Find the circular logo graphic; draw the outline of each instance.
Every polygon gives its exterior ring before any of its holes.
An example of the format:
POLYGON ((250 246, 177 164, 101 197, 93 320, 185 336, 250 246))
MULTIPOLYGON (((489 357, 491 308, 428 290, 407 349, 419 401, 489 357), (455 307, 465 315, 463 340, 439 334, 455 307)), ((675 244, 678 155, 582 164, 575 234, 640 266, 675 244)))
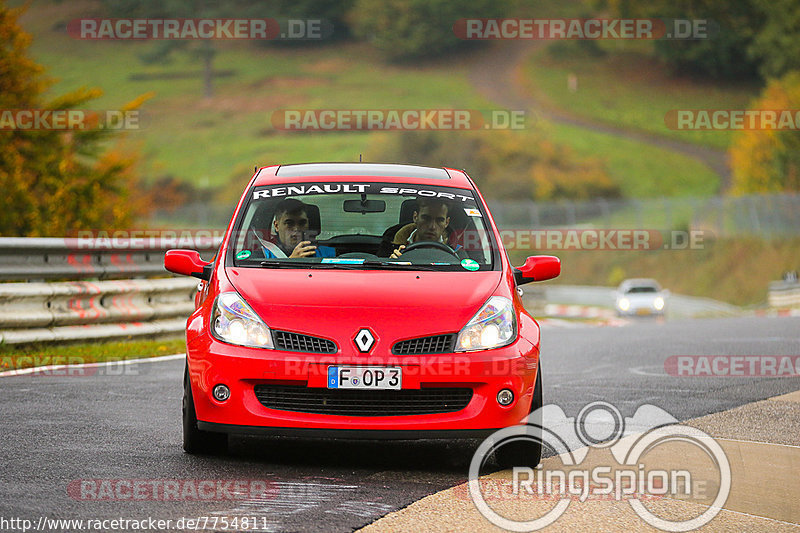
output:
POLYGON ((470 271, 475 271, 479 269, 480 267, 478 263, 475 260, 471 259, 463 259, 460 263, 463 268, 470 271))
POLYGON ((611 404, 601 401, 595 401, 583 407, 575 419, 575 428, 578 438, 586 445, 598 448, 603 448, 611 446, 617 442, 624 433, 624 420, 619 410, 611 404))
POLYGON ((235 255, 236 259, 246 259, 250 257, 252 252, 248 250, 244 250, 239 252, 235 255))
MULTIPOLYGON (((576 418, 569 418, 558 406, 548 406, 547 425, 512 426, 497 431, 485 439, 475 451, 469 469, 468 486, 470 498, 481 515, 494 525, 509 531, 522 532, 535 531, 552 524, 562 516, 574 498, 583 501, 593 498, 627 501, 635 513, 647 524, 663 531, 684 532, 701 527, 718 515, 730 494, 731 484, 731 467, 724 450, 712 437, 696 428, 680 425, 674 417, 654 406, 641 406, 633 417, 627 418, 615 407, 607 402, 597 401, 584 406, 576 418), (487 503, 498 496, 490 491, 483 495, 481 469, 497 448, 517 442, 540 443, 556 453, 540 467, 513 467, 510 481, 513 494, 521 494, 525 491, 534 498, 544 497, 557 503, 544 513, 527 521, 501 515, 502 507, 494 508, 487 503), (667 447, 676 443, 680 446, 683 454, 690 445, 689 451, 705 458, 711 471, 719 474, 719 484, 700 514, 677 520, 657 514, 658 508, 649 509, 644 503, 649 496, 666 497, 670 488, 677 494, 692 495, 691 476, 695 475, 687 467, 671 468, 654 454, 656 468, 645 469, 645 456, 657 449, 667 456, 676 453, 667 447), (587 458, 592 449, 610 449, 607 461, 597 464, 587 458), (642 428, 642 432, 626 434, 626 427, 642 428), (658 419, 651 417, 660 413, 670 417, 658 419), (592 483, 587 480, 599 480, 603 483, 592 483), (686 487, 677 480, 688 481, 686 487), (630 486, 639 488, 631 493, 630 486), (543 467, 548 474, 541 474, 543 467), (535 479, 536 491, 532 490, 535 479)), ((501 478, 486 478, 482 481, 496 481, 501 478)))

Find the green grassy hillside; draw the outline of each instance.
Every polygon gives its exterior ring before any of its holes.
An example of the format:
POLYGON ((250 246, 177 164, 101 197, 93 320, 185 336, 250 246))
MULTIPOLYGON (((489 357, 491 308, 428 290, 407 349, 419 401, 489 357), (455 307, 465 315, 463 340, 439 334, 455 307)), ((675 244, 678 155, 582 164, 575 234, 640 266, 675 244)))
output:
MULTIPOLYGON (((128 140, 144 154, 141 173, 146 180, 170 174, 201 188, 226 184, 234 176, 244 181, 255 164, 286 163, 309 161, 357 160, 359 154, 365 152, 374 136, 392 134, 384 132, 364 133, 345 132, 305 133, 276 131, 269 120, 273 111, 286 108, 450 108, 489 109, 494 106, 479 96, 466 79, 471 58, 448 59, 422 65, 387 66, 366 43, 349 43, 297 48, 264 47, 242 42, 219 42, 214 68, 230 75, 215 79, 215 96, 210 99, 203 98, 199 63, 186 53, 175 53, 168 64, 144 64, 139 57, 154 46, 150 42, 82 41, 71 38, 64 29, 69 19, 103 13, 98 3, 89 1, 60 2, 34 1, 20 21, 34 37, 31 53, 57 81, 50 91, 54 95, 83 86, 103 88, 104 96, 92 104, 95 109, 115 109, 145 93, 154 94, 142 107, 142 129, 130 133, 128 140)), ((554 140, 573 147, 578 155, 599 157, 625 194, 635 196, 709 194, 717 189, 716 177, 709 169, 691 158, 634 141, 621 142, 576 128, 538 123, 554 140)))

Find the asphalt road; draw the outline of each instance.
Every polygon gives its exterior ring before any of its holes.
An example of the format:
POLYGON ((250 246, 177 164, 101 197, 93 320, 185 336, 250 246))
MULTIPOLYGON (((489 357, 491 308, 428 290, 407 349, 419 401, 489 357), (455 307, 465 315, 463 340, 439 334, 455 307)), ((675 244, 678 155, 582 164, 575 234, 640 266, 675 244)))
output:
MULTIPOLYGON (((65 376, 20 376, 0 379, 0 454, 0 521, 23 517, 36 523, 40 517, 84 519, 107 518, 143 519, 218 518, 217 531, 225 531, 219 519, 256 516, 260 531, 351 531, 416 500, 466 479, 470 442, 370 443, 242 438, 233 440, 230 456, 221 458, 188 456, 181 451, 180 412, 182 361, 132 365, 121 375, 65 376), (231 485, 221 487, 218 501, 166 501, 156 498, 91 501, 92 490, 102 497, 104 485, 89 480, 138 480, 140 487, 169 480, 196 487, 198 480, 243 481, 268 487, 266 495, 255 499, 231 485)), ((555 403, 571 417, 590 401, 603 400, 612 403, 627 417, 643 404, 653 404, 684 420, 800 389, 800 378, 721 378, 671 377, 664 373, 664 360, 671 355, 800 355, 800 318, 730 318, 658 323, 648 320, 617 328, 544 329, 542 341, 545 403, 555 403)))

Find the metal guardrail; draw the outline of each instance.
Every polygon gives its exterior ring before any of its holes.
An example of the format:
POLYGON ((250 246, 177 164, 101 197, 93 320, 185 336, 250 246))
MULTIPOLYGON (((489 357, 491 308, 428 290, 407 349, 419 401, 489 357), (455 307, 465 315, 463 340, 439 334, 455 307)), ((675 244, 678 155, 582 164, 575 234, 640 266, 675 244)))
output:
MULTIPOLYGON (((185 243, 165 239, 143 243, 141 239, 118 239, 108 241, 55 238, 0 238, 0 280, 28 281, 23 283, 0 283, 0 343, 13 344, 40 342, 88 341, 145 336, 179 335, 184 331, 186 317, 193 311, 197 280, 184 277, 170 277, 163 267, 164 253, 171 248, 185 247, 198 250, 209 260, 219 246, 219 237, 185 243), (47 282, 39 281, 56 279, 69 281, 47 282), (163 279, 146 279, 158 276, 163 279)), ((769 305, 776 308, 800 307, 800 282, 777 281, 769 285, 769 305)), ((547 301, 562 301, 556 295, 542 292, 537 300, 540 305, 547 301)), ((610 301, 611 289, 593 288, 604 300, 610 301)), ((570 291, 569 287, 552 286, 546 289, 551 292, 570 291)), ((586 299, 585 290, 580 298, 586 299)))
POLYGON ((31 238, 1 237, 0 242, 0 281, 9 281, 59 279, 120 279, 166 275, 163 265, 164 254, 168 249, 181 247, 194 249, 209 257, 217 250, 220 240, 213 238, 192 239, 189 245, 183 245, 179 239, 132 239, 31 238))
POLYGON ((188 244, 170 239, 144 241, 140 239, 116 239, 112 240, 55 238, 0 238, 0 281, 27 281, 23 283, 0 283, 0 343, 11 344, 42 342, 86 341, 146 336, 180 335, 184 330, 186 318, 193 311, 197 280, 185 277, 174 277, 163 268, 164 255, 167 249, 182 247, 196 249, 208 259, 217 251, 219 238, 197 239, 188 244), (65 280, 49 282, 43 280, 65 280))
POLYGON ((773 281, 769 286, 768 300, 770 307, 777 308, 800 308, 800 282, 794 281, 773 281))

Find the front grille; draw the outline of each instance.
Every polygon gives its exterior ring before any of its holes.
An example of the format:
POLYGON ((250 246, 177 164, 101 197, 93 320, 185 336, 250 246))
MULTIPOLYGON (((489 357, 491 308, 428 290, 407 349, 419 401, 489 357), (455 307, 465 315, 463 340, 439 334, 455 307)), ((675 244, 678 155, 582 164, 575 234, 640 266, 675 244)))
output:
POLYGON ((357 390, 313 388, 302 386, 261 384, 254 387, 256 396, 263 406, 272 409, 305 413, 358 416, 392 416, 446 413, 458 411, 465 408, 471 400, 473 393, 472 388, 434 388, 387 390, 357 390))
POLYGON ((453 346, 455 339, 455 335, 451 334, 447 335, 438 335, 406 340, 395 343, 392 349, 392 353, 396 355, 433 354, 440 353, 448 353, 453 351, 453 346))
POLYGON ((335 343, 330 340, 286 331, 272 331, 276 349, 294 352, 319 353, 324 353, 329 354, 338 352, 335 343))

